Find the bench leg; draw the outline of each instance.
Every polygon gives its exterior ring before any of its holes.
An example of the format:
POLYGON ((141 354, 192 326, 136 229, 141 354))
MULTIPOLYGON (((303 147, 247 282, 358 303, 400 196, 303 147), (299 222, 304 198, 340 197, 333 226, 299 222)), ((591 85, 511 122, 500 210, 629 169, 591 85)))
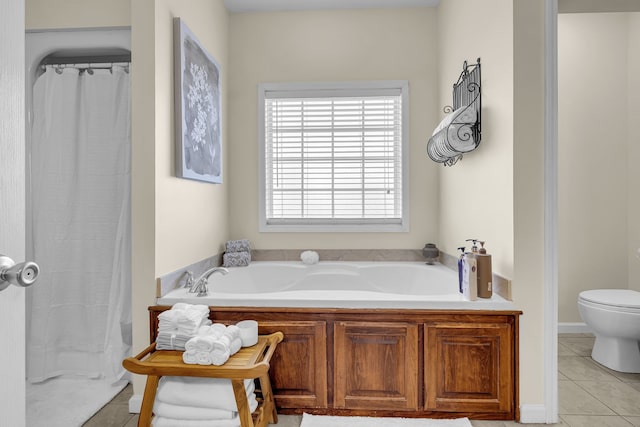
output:
POLYGON ((140 414, 137 426, 140 427, 149 427, 151 424, 152 414, 159 378, 158 376, 151 376, 151 375, 147 377, 140 414))
POLYGON ((278 418, 272 390, 268 373, 259 377, 261 389, 265 406, 265 411, 271 412, 264 414, 269 417, 269 422, 273 424, 278 424, 278 418))
POLYGON ((240 422, 241 427, 254 427, 253 420, 251 414, 251 410, 248 401, 247 396, 247 392, 244 386, 244 381, 240 380, 232 379, 231 381, 237 406, 240 422))

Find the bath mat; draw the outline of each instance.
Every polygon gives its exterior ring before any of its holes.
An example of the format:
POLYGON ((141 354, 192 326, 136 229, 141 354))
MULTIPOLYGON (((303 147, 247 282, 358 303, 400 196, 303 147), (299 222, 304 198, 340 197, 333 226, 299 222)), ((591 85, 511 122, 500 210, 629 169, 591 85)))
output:
POLYGON ((122 381, 115 384, 99 379, 57 377, 38 384, 26 383, 26 409, 27 415, 26 426, 31 427, 79 427, 97 412, 127 385, 127 381, 122 381))
POLYGON ((369 417, 322 416, 304 413, 300 427, 473 427, 468 418, 446 419, 405 418, 369 417))

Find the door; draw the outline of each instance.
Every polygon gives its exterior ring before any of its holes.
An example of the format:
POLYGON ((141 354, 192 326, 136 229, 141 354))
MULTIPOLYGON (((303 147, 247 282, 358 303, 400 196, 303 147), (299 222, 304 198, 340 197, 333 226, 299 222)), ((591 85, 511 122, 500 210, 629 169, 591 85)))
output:
MULTIPOLYGON (((24 0, 12 0, 0 2, 0 253, 10 257, 17 262, 25 261, 25 182, 24 77, 24 0)), ((0 293, 0 342, 3 350, 0 354, 0 414, 0 427, 25 427, 25 289, 11 285, 0 293)))
POLYGON ((400 322, 381 322, 337 321, 334 325, 335 342, 334 351, 335 389, 334 408, 364 409, 413 410, 418 409, 418 325, 400 322))

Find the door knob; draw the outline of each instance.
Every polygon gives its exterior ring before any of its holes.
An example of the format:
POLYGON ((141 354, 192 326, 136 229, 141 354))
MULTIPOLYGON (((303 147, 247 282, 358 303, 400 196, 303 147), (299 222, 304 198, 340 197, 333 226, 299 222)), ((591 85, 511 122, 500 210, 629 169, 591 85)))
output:
POLYGON ((38 265, 34 262, 28 261, 16 264, 11 258, 0 254, 0 291, 4 290, 11 284, 23 287, 27 287, 33 284, 37 279, 40 270, 38 265))

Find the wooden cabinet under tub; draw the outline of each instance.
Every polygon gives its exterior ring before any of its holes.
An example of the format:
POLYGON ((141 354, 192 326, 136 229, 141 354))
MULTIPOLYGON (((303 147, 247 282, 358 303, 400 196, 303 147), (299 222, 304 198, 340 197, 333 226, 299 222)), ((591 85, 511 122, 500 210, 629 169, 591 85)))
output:
MULTIPOLYGON (((518 326, 520 311, 380 309, 288 308, 254 307, 211 307, 210 317, 213 322, 232 323, 246 319, 258 320, 260 335, 282 330, 284 337, 271 361, 270 375, 277 408, 280 413, 299 413, 449 418, 463 416, 475 419, 518 420, 518 326)), ((150 338, 154 342, 157 329, 157 315, 170 306, 151 306, 150 311, 150 338)))

